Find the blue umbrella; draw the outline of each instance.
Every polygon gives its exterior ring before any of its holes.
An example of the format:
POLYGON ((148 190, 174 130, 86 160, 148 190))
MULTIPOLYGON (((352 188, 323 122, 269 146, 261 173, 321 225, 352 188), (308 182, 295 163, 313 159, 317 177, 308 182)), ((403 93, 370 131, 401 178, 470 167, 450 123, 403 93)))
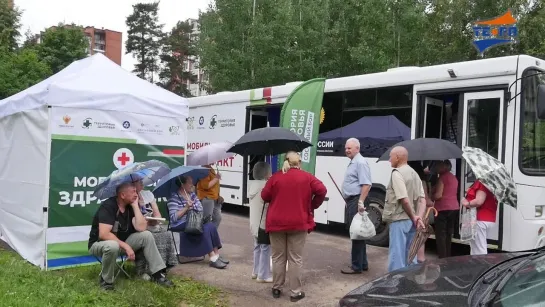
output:
POLYGON ((142 180, 145 186, 153 184, 170 172, 170 169, 167 164, 156 160, 151 160, 144 162, 137 162, 115 171, 102 182, 97 185, 94 191, 93 196, 94 196, 101 200, 115 196, 117 187, 123 183, 134 182, 142 180))
POLYGON ((196 166, 180 166, 175 168, 168 174, 159 180, 156 187, 153 192, 156 198, 166 197, 170 197, 172 193, 176 192, 179 188, 176 183, 177 178, 181 176, 187 176, 192 177, 194 183, 205 177, 209 175, 209 169, 204 167, 196 166))

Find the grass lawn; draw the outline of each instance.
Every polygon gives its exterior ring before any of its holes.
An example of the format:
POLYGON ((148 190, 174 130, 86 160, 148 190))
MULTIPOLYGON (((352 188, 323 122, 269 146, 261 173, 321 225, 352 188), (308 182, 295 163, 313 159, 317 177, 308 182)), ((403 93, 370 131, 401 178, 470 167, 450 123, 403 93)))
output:
MULTIPOLYGON (((16 253, 0 248, 0 305, 5 307, 48 306, 164 306, 227 306, 218 289, 189 279, 179 278, 175 276, 168 276, 176 284, 176 288, 164 288, 151 282, 134 278, 130 280, 119 275, 115 283, 116 291, 102 291, 98 285, 98 275, 101 268, 97 265, 51 271, 43 271, 23 260, 16 253)), ((133 267, 126 264, 128 273, 134 276, 133 267)))

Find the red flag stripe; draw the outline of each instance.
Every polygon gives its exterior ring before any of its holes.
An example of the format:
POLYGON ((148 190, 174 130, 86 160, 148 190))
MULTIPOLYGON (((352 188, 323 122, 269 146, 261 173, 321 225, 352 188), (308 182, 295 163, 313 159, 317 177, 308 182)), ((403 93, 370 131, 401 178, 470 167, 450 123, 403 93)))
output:
POLYGON ((164 154, 169 155, 183 155, 185 153, 184 149, 164 149, 163 152, 164 154))

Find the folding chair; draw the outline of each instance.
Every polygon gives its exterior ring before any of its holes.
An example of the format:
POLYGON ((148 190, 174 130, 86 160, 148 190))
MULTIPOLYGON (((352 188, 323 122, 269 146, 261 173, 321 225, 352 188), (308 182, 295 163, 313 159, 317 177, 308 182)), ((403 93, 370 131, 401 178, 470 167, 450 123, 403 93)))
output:
MULTIPOLYGON (((114 282, 115 280, 122 271, 126 277, 129 278, 130 278, 130 276, 126 271, 124 266, 127 259, 127 256, 125 255, 120 255, 116 261, 116 266, 118 270, 117 271, 114 276, 114 282)), ((100 264, 101 266, 102 267, 102 260, 101 257, 94 256, 100 264)), ((101 269, 100 273, 99 271, 99 276, 101 276, 102 272, 102 268, 101 269)))

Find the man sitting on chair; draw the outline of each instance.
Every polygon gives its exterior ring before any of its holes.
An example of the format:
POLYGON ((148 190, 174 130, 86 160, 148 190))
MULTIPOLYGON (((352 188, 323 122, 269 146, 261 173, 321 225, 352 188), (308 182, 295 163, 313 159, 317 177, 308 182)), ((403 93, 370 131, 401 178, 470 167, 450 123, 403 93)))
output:
POLYGON ((102 258, 102 270, 100 276, 100 286, 106 290, 113 290, 113 284, 115 276, 116 261, 122 249, 129 260, 135 260, 135 252, 141 249, 148 263, 150 272, 153 272, 152 280, 161 285, 169 287, 173 285, 162 272, 166 267, 157 248, 153 235, 147 229, 147 223, 138 205, 138 196, 134 184, 126 183, 117 187, 116 196, 108 199, 101 204, 93 219, 88 246, 90 254, 102 258))

